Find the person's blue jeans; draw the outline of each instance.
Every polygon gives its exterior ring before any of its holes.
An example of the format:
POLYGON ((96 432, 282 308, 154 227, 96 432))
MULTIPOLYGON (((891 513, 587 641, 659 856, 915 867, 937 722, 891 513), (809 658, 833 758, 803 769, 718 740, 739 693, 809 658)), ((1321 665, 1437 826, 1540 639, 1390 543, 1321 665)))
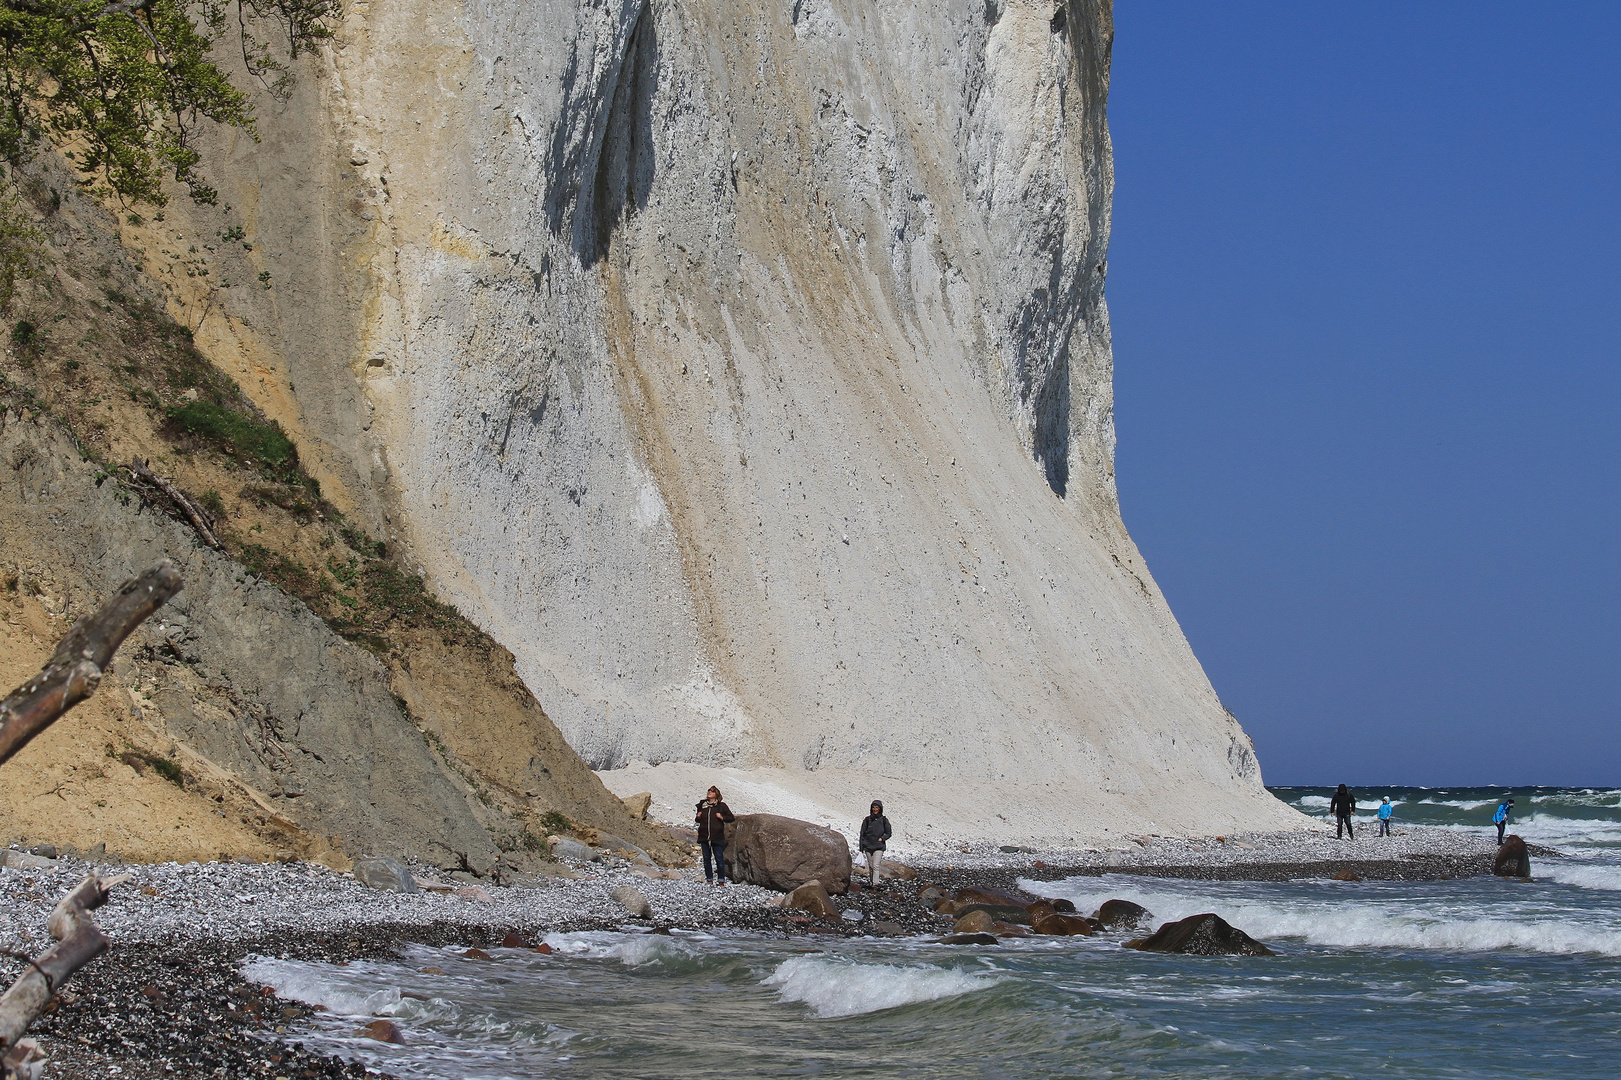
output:
POLYGON ((1387 836, 1391 835, 1391 830, 1390 819, 1386 818, 1379 819, 1380 836, 1387 836))
POLYGON ((700 840, 700 846, 702 850, 704 871, 707 880, 712 881, 717 873, 723 881, 726 877, 726 869, 723 855, 724 849, 724 840, 719 838, 714 840, 700 840), (713 871, 711 861, 713 857, 713 871))

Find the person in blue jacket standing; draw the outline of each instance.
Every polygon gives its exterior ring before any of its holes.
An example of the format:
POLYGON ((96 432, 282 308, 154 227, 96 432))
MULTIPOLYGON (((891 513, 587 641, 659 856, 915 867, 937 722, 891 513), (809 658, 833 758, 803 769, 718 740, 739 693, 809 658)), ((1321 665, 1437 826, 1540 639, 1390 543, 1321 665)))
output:
POLYGON ((1497 828, 1497 839, 1500 846, 1504 841, 1504 835, 1514 803, 1513 798, 1505 796, 1504 800, 1500 803, 1495 812, 1492 819, 1497 828))
POLYGON ((1383 797, 1377 813, 1379 824, 1379 836, 1391 836, 1391 829, 1390 820, 1393 812, 1393 808, 1388 797, 1383 797))

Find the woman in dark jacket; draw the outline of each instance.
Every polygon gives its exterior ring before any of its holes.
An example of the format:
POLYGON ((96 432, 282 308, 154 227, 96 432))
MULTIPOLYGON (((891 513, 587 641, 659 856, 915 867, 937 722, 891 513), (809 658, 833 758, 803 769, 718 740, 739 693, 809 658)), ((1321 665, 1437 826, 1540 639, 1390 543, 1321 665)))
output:
POLYGON ((871 804, 869 816, 862 821, 859 832, 859 847, 866 857, 870 887, 877 888, 879 883, 883 856, 892 833, 891 826, 883 811, 883 803, 875 799, 871 804))
POLYGON ((1354 839, 1353 822, 1352 816, 1356 807, 1355 796, 1348 791, 1346 784, 1340 784, 1331 798, 1330 808, 1336 820, 1336 840, 1341 837, 1342 831, 1346 838, 1354 839))
POLYGON ((726 881, 726 868, 723 856, 724 848, 724 824, 734 821, 734 816, 722 799, 718 788, 710 787, 706 798, 697 804, 695 819, 699 844, 702 850, 705 875, 710 884, 724 885, 726 881))

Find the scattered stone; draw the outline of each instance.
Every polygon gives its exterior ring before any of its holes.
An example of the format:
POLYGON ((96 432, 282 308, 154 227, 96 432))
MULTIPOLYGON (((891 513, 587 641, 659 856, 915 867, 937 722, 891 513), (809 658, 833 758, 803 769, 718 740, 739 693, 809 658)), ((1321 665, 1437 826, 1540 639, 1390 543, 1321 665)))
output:
POLYGON ((950 898, 946 898, 935 904, 933 909, 937 914, 946 915, 954 915, 959 907, 963 906, 963 902, 950 898))
POLYGON ((957 920, 953 928, 953 934, 981 934, 989 931, 995 921, 985 909, 981 908, 969 912, 957 920))
POLYGON ((643 849, 627 840, 610 833, 598 832, 597 841, 602 850, 618 855, 630 861, 650 866, 655 865, 649 854, 643 849))
POLYGON ((360 1036, 382 1042, 400 1045, 406 1042, 399 1027, 392 1021, 387 1019, 376 1019, 365 1025, 356 1033, 360 1036))
POLYGON ((861 910, 852 908, 843 911, 841 917, 844 921, 855 922, 859 922, 863 920, 865 916, 861 910))
POLYGON ((482 886, 469 884, 459 887, 455 891, 455 895, 470 902, 489 904, 495 904, 495 899, 491 893, 482 886))
POLYGON ((644 919, 651 919, 653 914, 650 902, 638 888, 626 885, 617 887, 610 892, 610 896, 622 906, 635 918, 644 919))
POLYGON ((420 969, 420 973, 432 975, 439 975, 441 976, 447 974, 444 970, 436 966, 429 966, 424 968, 420 969))
POLYGON ((734 880, 787 892, 815 879, 831 895, 843 894, 849 889, 852 862, 848 843, 841 833, 804 821, 771 814, 739 815, 727 831, 727 854, 734 880))
POLYGON ((491 955, 476 947, 467 949, 462 954, 464 958, 482 960, 487 960, 491 959, 491 955))
POLYGON ((949 891, 937 884, 927 883, 920 887, 917 892, 917 898, 923 906, 931 908, 942 900, 949 898, 949 891))
POLYGON ((515 949, 530 949, 534 947, 533 945, 515 932, 510 931, 502 938, 501 947, 515 949))
POLYGON ((886 858, 881 865, 879 876, 881 881, 894 880, 912 880, 918 877, 917 871, 908 865, 895 861, 886 858))
POLYGON ((559 859, 567 859, 583 862, 591 862, 597 860, 601 853, 587 845, 571 838, 558 836, 551 839, 550 844, 554 856, 559 859))
POLYGON ((417 877, 413 875, 413 882, 420 890, 435 892, 454 892, 457 887, 453 884, 430 878, 417 877))
POLYGON ((1150 913, 1143 906, 1130 901, 1119 899, 1110 899, 1102 904, 1093 917, 1105 928, 1134 928, 1144 925, 1149 921, 1150 913))
POLYGON ((548 943, 542 942, 533 947, 535 952, 546 955, 551 955, 554 951, 548 943))
POLYGON ((7 868, 19 870, 49 870, 54 869, 59 865, 54 859, 23 852, 6 850, 4 864, 7 868))
POLYGON ((988 933, 975 932, 971 933, 954 933, 940 938, 938 943, 948 945, 962 945, 985 946, 999 944, 998 938, 988 933))
POLYGON ((1346 882, 1359 882, 1363 880, 1361 876, 1349 869, 1341 869, 1332 875, 1331 880, 1346 882))
POLYGON ((897 923, 889 920, 875 920, 869 925, 868 930, 871 934, 886 936, 901 936, 906 933, 905 929, 897 923))
POLYGON ((646 820, 647 814, 651 804, 652 796, 651 792, 642 792, 623 797, 621 800, 632 817, 637 820, 646 820))
POLYGON ((782 900, 782 907, 805 911, 818 918, 832 920, 840 917, 840 913, 833 903, 828 893, 819 880, 813 879, 793 889, 782 900))
POLYGON ((1515 834, 1509 834, 1495 855, 1493 871, 1498 877, 1529 878, 1531 874, 1529 855, 1526 845, 1522 838, 1515 834))
POLYGON ((58 857, 58 851, 54 844, 46 843, 41 843, 35 845, 29 849, 30 854, 44 858, 54 860, 58 857))
POLYGON ((1125 947, 1145 951, 1199 955, 1232 955, 1263 956, 1276 955, 1273 951, 1213 913, 1204 913, 1162 925, 1153 935, 1124 943, 1125 947))
POLYGON ((410 894, 418 891, 415 881, 406 865, 398 859, 383 857, 364 857, 355 861, 353 869, 355 880, 371 888, 387 891, 410 894))

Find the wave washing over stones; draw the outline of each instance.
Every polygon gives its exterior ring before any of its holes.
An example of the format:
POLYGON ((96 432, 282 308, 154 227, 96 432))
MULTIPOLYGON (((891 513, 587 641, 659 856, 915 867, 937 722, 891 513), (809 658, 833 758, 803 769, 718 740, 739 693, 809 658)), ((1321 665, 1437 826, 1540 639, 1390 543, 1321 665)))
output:
MULTIPOLYGON (((672 822, 718 776, 737 810, 784 813, 848 830, 875 793, 918 845, 1005 838, 1058 843, 1158 834, 1299 828, 1300 818, 1265 792, 1249 739, 1217 698, 1121 521, 1113 477, 1112 352, 1104 298, 1113 167, 1105 116, 1112 20, 1106 1, 958 0, 938 4, 562 2, 392 0, 355 6, 284 108, 264 110, 260 143, 222 146, 221 203, 248 209, 252 238, 275 288, 222 290, 180 281, 171 299, 206 350, 289 430, 327 494, 514 653, 520 675, 572 745, 618 794, 652 791, 654 815, 672 822)), ((200 235, 215 231, 214 210, 176 207, 200 235)))

